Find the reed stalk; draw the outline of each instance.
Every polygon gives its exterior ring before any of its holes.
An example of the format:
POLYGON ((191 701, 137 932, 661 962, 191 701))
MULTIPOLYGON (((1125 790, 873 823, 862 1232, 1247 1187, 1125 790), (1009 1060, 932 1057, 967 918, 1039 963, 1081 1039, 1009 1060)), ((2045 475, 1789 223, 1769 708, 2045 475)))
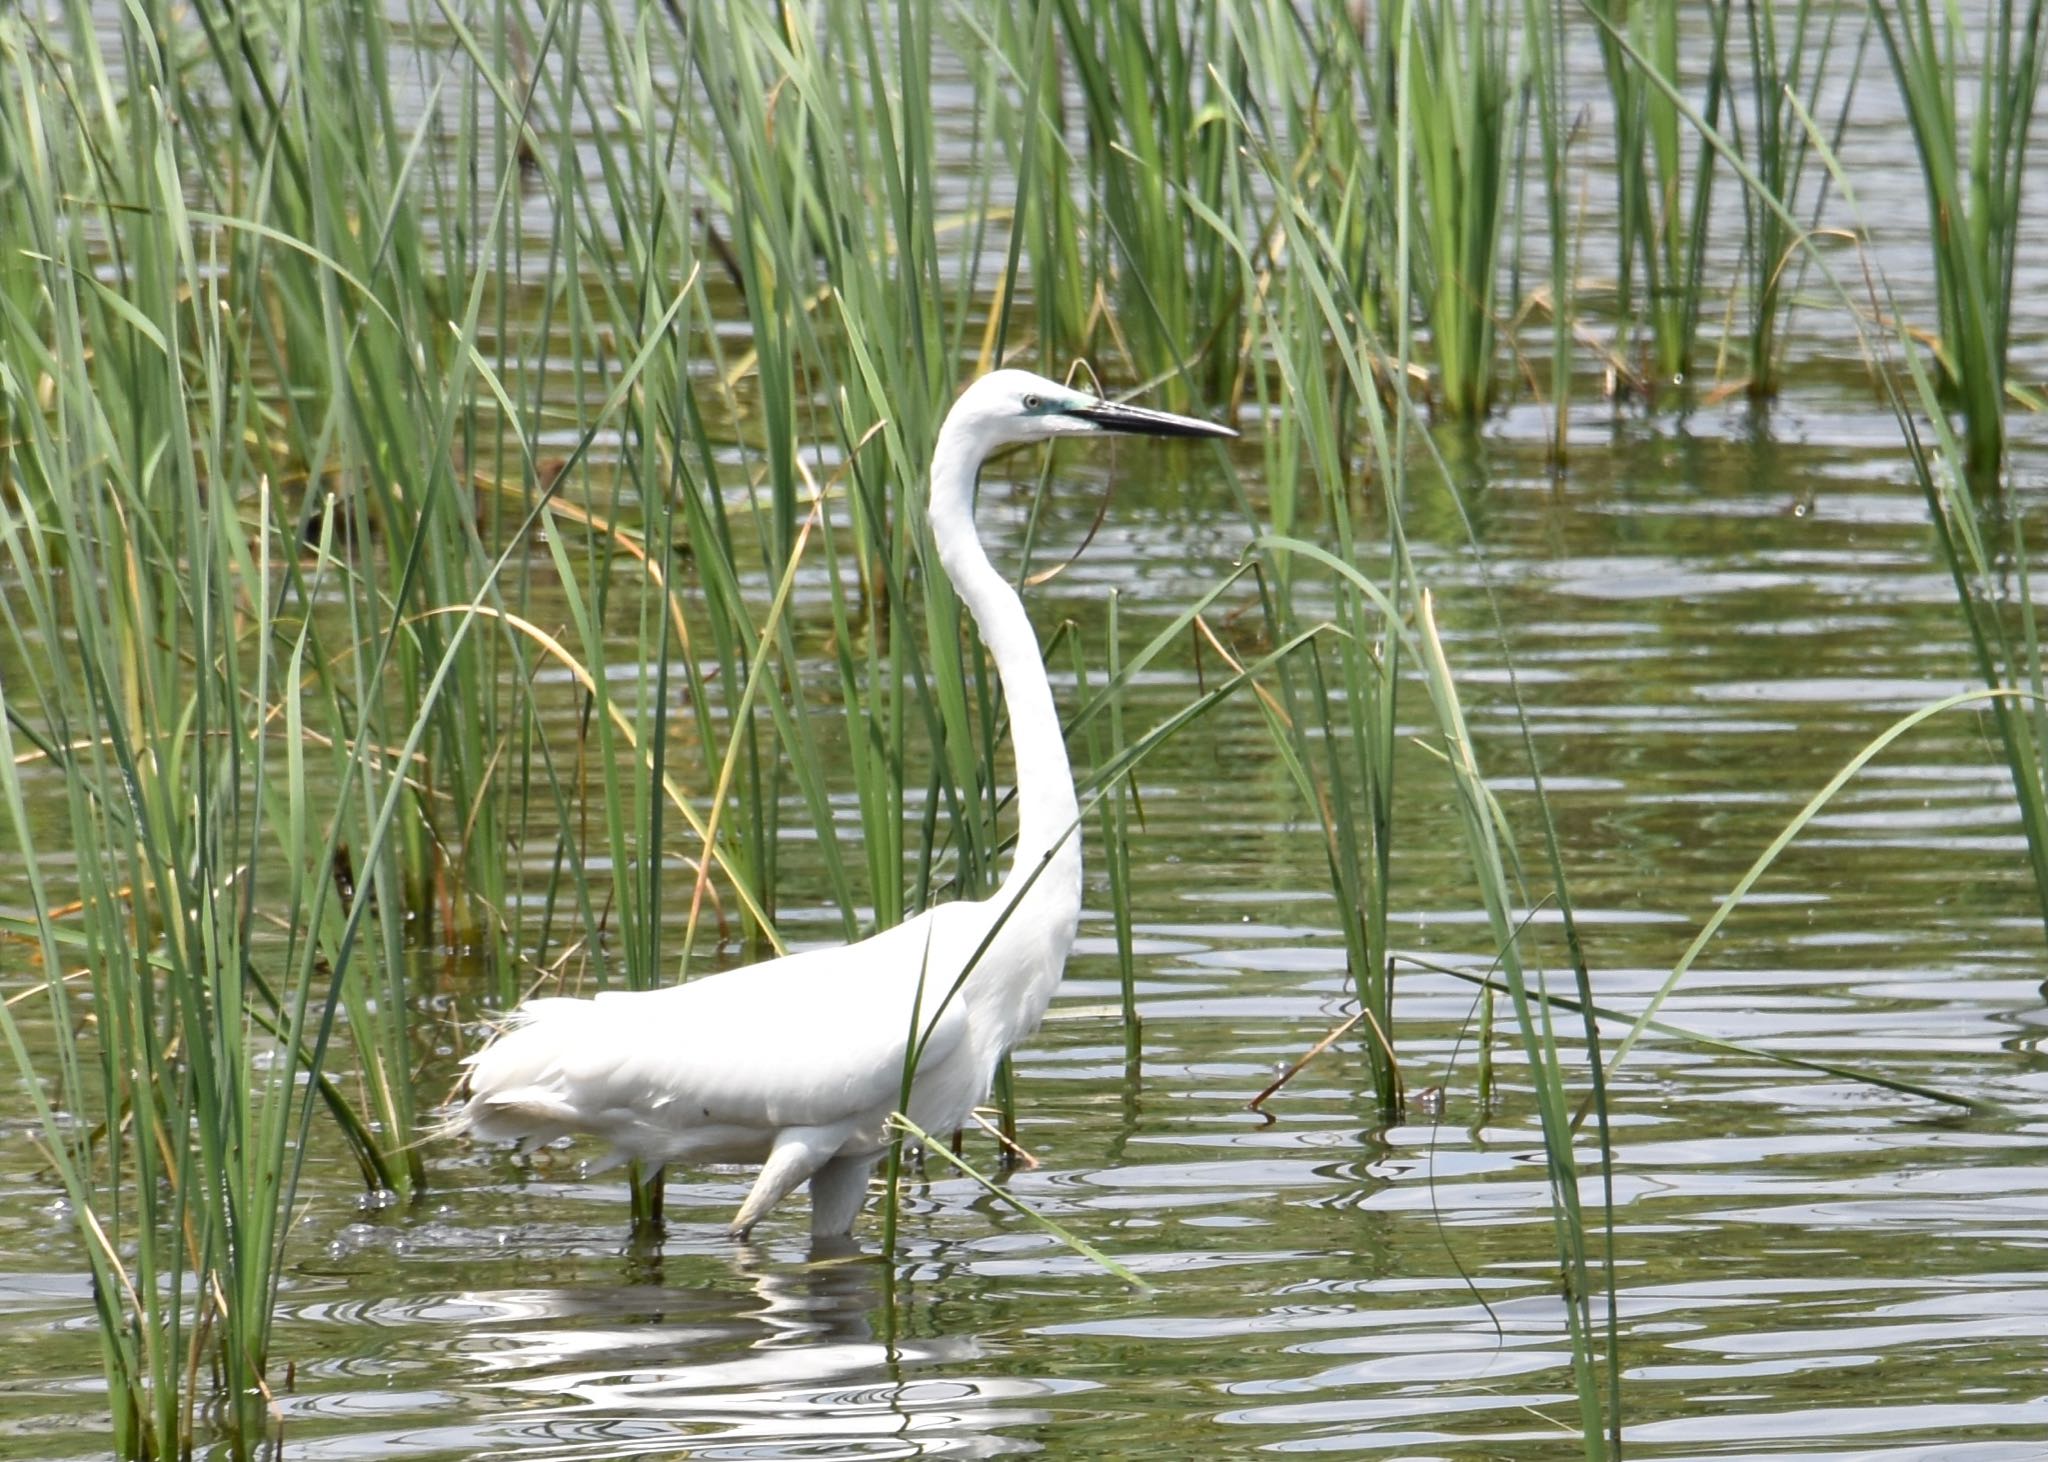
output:
MULTIPOLYGON (((1713 215, 1711 204, 1716 167, 1716 152, 1699 141, 1687 167, 1684 115, 1676 100, 1680 77, 1680 10, 1676 0, 1631 5, 1615 0, 1583 0, 1595 19, 1613 118, 1619 208, 1617 278, 1620 343, 1627 348, 1640 332, 1645 376, 1653 399, 1683 390, 1693 362, 1705 290, 1704 262, 1713 215)), ((1715 0, 1705 11, 1709 34, 1699 111, 1710 128, 1718 126, 1729 88, 1727 40, 1733 0, 1715 0)))
MULTIPOLYGON (((1782 383, 1784 325, 1796 284, 1808 269, 1804 241, 1817 226, 1828 195, 1828 174, 1816 163, 1816 150, 1801 117, 1820 114, 1823 89, 1835 83, 1838 47, 1852 46, 1829 145, 1838 151, 1861 75, 1868 28, 1843 36, 1843 9, 1796 0, 1788 6, 1773 0, 1745 0, 1744 14, 1751 107, 1746 135, 1735 136, 1765 193, 1783 208, 1764 207, 1756 190, 1742 190, 1745 225, 1744 261, 1748 271, 1743 341, 1744 389, 1753 399, 1775 396, 1782 383), (1795 230, 1788 220, 1803 216, 1804 226, 1795 230)), ((1739 112, 1730 111, 1731 134, 1741 119, 1739 112)))
MULTIPOLYGON (((0 44, 16 82, 0 107, 0 134, 20 170, 3 203, 10 248, 0 341, 6 480, 0 488, 5 654, 24 671, 0 690, 0 796, 26 878, 49 1021, 35 1047, 9 1004, 0 1019, 93 1271, 115 1445, 125 1455, 169 1455, 190 1448, 195 1413, 219 1400, 219 1425, 236 1452, 252 1452, 273 1428, 265 1394, 271 1322, 299 1164, 293 1147, 314 1108, 334 1107, 371 1185, 402 1186, 406 1083, 367 1030, 357 1050, 377 1110, 366 1121, 322 1074, 320 1015, 343 999, 343 976, 327 966, 341 927, 328 895, 346 818, 324 818, 312 789, 323 762, 338 759, 408 782, 408 763, 362 733, 315 739, 304 725, 326 682, 292 513, 243 452, 252 416, 231 386, 252 342, 236 312, 235 239, 195 218, 183 191, 185 145, 155 40, 129 16, 122 43, 133 91, 119 110, 81 7, 61 34, 15 19, 0 44)), ((335 581, 331 523, 311 583, 323 594, 335 581)), ((398 978, 374 959, 356 993, 398 978)), ((358 904, 396 895, 389 881, 356 890, 358 904)))
POLYGON ((1436 401, 1451 417, 1468 422, 1482 420, 1493 402, 1502 229, 1515 168, 1510 131, 1509 8, 1499 0, 1431 0, 1399 6, 1401 31, 1394 41, 1402 96, 1408 110, 1420 180, 1418 221, 1423 238, 1430 344, 1437 374, 1436 401))
POLYGON ((1521 192, 1516 193, 1519 233, 1526 234, 1532 221, 1541 223, 1545 266, 1548 274, 1547 311, 1551 325, 1548 364, 1548 388, 1551 412, 1550 443, 1553 462, 1561 464, 1567 456, 1574 353, 1573 322, 1576 308, 1573 273, 1574 235, 1570 224, 1573 184, 1566 165, 1571 131, 1565 88, 1567 72, 1563 10, 1567 0, 1524 0, 1522 23, 1525 104, 1536 124, 1544 206, 1540 220, 1531 220, 1520 206, 1521 192))
POLYGON ((1920 161, 1927 200, 1940 332, 1937 350, 1942 400, 1962 417, 1967 470, 1978 494, 1996 491, 2005 462, 2007 374, 2015 273, 2024 218, 2021 202, 2028 143, 2044 68, 2043 0, 1994 0, 1981 26, 1954 9, 1919 0, 1890 4, 1873 0, 1869 11, 1894 72, 1920 161), (1965 122, 1962 79, 1973 66, 1978 76, 1976 101, 1965 122))
POLYGON ((1161 404, 1178 411, 1219 395, 1238 368, 1238 307, 1246 282, 1240 255, 1208 220, 1238 217, 1246 205, 1244 166, 1225 117, 1224 100, 1242 95, 1250 85, 1249 63, 1238 41, 1242 19, 1233 3, 1185 7, 1158 0, 1044 0, 1057 5, 1074 87, 1082 101, 1088 170, 1087 265, 1107 304, 1094 335, 1078 343, 1093 357, 1119 362, 1132 377, 1161 381, 1161 404))

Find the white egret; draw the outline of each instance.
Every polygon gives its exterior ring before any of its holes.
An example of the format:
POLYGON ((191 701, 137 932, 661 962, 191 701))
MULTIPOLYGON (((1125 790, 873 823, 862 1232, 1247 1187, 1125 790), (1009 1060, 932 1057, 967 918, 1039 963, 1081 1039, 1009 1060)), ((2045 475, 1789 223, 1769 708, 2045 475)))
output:
POLYGON ((761 1162, 760 1174, 729 1227, 740 1238, 799 1183, 810 1181, 814 1237, 849 1233, 898 1102, 913 1016, 924 1035, 906 1114, 927 1132, 952 1132, 987 1095, 999 1060, 1038 1026, 1062 973, 1082 904, 1077 795, 1039 645, 1019 596, 989 562, 972 522, 973 494, 981 463, 1000 447, 1071 435, 1126 433, 1191 437, 1234 437, 1226 426, 1110 402, 1022 370, 990 372, 962 393, 943 422, 930 469, 928 519, 941 564, 973 618, 1000 676, 1014 749, 1019 817, 1013 866, 991 898, 945 904, 849 946, 803 952, 656 991, 531 1000, 514 1011, 504 1033, 468 1061, 467 1098, 452 1124, 481 1138, 537 1145, 582 1132, 609 1140, 614 1161, 634 1159, 657 1169, 675 1162, 761 1162))

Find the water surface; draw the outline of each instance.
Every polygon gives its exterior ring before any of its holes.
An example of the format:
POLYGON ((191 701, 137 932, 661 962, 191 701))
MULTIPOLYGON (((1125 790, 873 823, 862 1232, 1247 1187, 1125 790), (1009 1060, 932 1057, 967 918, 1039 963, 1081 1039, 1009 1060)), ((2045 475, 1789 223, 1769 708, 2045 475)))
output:
MULTIPOLYGON (((1349 985, 1315 834, 1249 704, 1202 722, 1148 766, 1132 852, 1144 1061, 1124 1063, 1106 882, 1094 858, 1081 940, 1049 1023, 1018 1057, 1021 1138, 1040 1162, 1007 1186, 1152 1281, 1134 1294, 959 1179, 935 1171, 911 1191, 895 1270, 878 1260, 871 1215, 856 1254, 812 1256, 797 1202, 736 1248, 722 1231, 750 1176, 697 1170, 671 1182, 666 1240, 629 1245, 620 1183, 579 1176, 576 1155, 435 1148, 432 1190, 414 1204, 368 1209, 337 1152, 312 1166, 276 1332, 287 1452, 308 1459, 1186 1455, 1315 1452, 1407 1458, 1540 1459, 1581 1454, 1539 1138, 1510 1041, 1492 1109, 1477 1102, 1470 989, 1426 971, 1402 976, 1395 1034, 1411 1088, 1442 1087, 1441 1106, 1384 1126, 1354 1044, 1336 1046, 1258 1117, 1244 1101, 1348 1011, 1349 985)), ((2041 927, 1991 728, 1961 711, 1899 742, 1817 819, 1685 980, 1663 1018, 1698 1033, 1849 1064, 2004 1104, 1991 1116, 1654 1036, 1613 1077, 1613 1233, 1630 1457, 1992 1462, 2048 1457, 2048 1101, 2041 927)), ((1649 422, 1590 403, 1575 413, 1570 471, 1546 468, 1539 411, 1511 410, 1457 460, 1477 553, 1437 486, 1418 487, 1410 518, 1486 762, 1510 811, 1529 809, 1515 695, 1541 756, 1601 1000, 1629 1010, 1652 994, 1715 903, 1809 796, 1893 718, 1973 682, 1958 615, 1891 423, 1855 386, 1848 332, 1817 319, 1797 348, 1830 369, 1763 418, 1735 405, 1649 422)), ((1042 629, 1071 616, 1099 636, 1105 590, 1122 592, 1126 643, 1137 646, 1228 567, 1247 535, 1205 458, 1128 445, 1065 454, 1036 561, 1081 557, 1030 599, 1042 629), (1118 486, 1103 529, 1082 549, 1109 478, 1118 486)), ((0 1122, 0 1458, 103 1456, 98 1345, 74 1231, 18 1103, 0 1122)), ((1419 750, 1404 760, 1394 903, 1398 941, 1415 952, 1483 967, 1487 952, 1445 785, 1419 750)), ((445 1066, 474 1035, 478 971, 422 956, 420 1026, 445 1066)), ((1901 138, 1878 105, 1851 143, 1879 159, 1870 196, 1918 205, 1901 138)), ((1199 690, 1193 659, 1176 652, 1137 691, 1132 726, 1168 715, 1199 690)), ((818 695, 836 695, 824 589, 807 582, 796 599, 818 695)), ((992 480, 981 518, 999 563, 1016 563, 1029 506, 992 480)), ((788 927, 830 937, 823 883, 793 848, 788 927)), ((2039 441, 2016 443, 2016 502, 2039 489, 2039 441)), ((2020 328, 2022 358, 2039 358, 2040 310, 2020 328)), ((8 853, 0 849, 0 903, 18 903, 8 853)), ((0 947, 9 990, 37 978, 0 947)))

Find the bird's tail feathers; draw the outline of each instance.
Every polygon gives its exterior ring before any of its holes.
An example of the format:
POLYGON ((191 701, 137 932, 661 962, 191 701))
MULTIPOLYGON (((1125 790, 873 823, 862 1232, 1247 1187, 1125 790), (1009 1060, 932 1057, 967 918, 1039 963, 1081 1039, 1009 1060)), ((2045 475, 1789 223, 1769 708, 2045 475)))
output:
POLYGON ((485 1141, 525 1141, 536 1138, 541 1144, 579 1129, 578 1112, 558 1089, 541 1084, 475 1093, 451 1120, 474 1136, 485 1141))
POLYGON ((583 1129, 580 1113, 559 1079, 561 1054, 577 1045, 580 1030, 595 1008, 590 1000, 562 997, 526 1001, 510 1013, 496 1037, 464 1059, 463 1099, 443 1124, 442 1131, 450 1135, 465 1132, 483 1141, 515 1141, 530 1149, 583 1129))
POLYGON ((583 1020, 594 1007, 593 1000, 575 997, 544 997, 523 1002, 508 1013, 493 1018, 490 1023, 496 1027, 496 1034, 488 1043, 461 1059, 460 1065, 471 1067, 499 1052, 500 1048, 508 1037, 546 1022, 583 1020))

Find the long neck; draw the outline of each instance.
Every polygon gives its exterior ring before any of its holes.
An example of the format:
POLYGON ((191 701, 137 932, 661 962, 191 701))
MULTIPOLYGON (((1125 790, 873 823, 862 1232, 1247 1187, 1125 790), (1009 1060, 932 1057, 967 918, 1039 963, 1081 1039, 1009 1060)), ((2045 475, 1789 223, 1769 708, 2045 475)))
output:
POLYGON ((950 419, 941 431, 931 470, 929 520, 940 560, 961 601, 966 605, 997 668, 1008 713, 1017 774, 1018 838, 1009 883, 1025 879, 1048 858, 1072 867, 1071 879, 1079 875, 1078 807, 1064 740, 1035 634, 1018 595, 992 566, 981 544, 972 519, 973 490, 984 447, 950 419))

